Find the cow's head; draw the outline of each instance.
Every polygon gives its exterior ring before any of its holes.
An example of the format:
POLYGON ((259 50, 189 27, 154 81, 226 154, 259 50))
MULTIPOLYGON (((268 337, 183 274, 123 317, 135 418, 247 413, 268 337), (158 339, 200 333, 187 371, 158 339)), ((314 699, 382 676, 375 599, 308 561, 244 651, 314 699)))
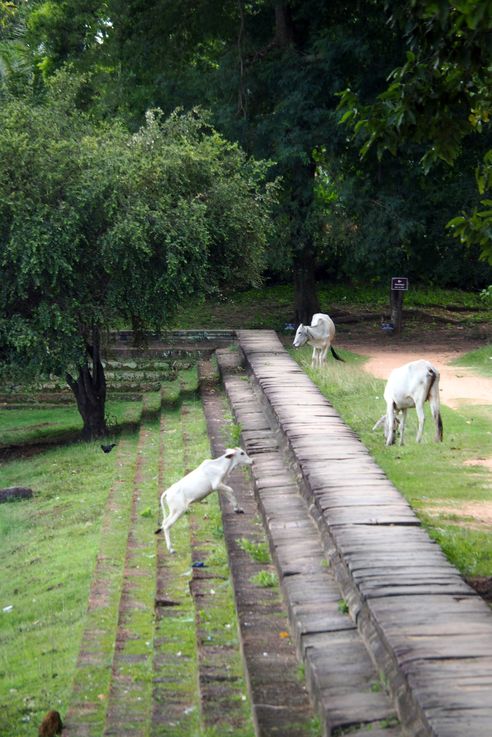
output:
POLYGON ((233 448, 226 448, 226 458, 230 459, 234 458, 234 465, 252 465, 253 461, 246 453, 243 449, 239 447, 233 448))
POLYGON ((293 343, 293 347, 300 347, 304 345, 307 341, 309 336, 308 334, 307 327, 301 323, 298 327, 295 336, 293 343))

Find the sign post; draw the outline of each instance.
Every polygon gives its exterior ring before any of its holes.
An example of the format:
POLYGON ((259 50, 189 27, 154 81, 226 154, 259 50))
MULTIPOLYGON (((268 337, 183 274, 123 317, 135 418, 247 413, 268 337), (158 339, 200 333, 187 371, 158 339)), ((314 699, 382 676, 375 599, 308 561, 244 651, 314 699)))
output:
POLYGON ((403 295, 405 291, 408 291, 408 277, 392 277, 391 282, 390 302, 391 312, 391 321, 394 327, 395 332, 399 337, 401 333, 402 321, 403 295))

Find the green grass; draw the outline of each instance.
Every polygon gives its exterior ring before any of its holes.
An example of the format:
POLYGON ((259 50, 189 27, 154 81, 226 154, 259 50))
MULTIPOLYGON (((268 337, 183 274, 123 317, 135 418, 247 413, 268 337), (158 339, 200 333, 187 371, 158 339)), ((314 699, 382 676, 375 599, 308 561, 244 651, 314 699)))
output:
MULTIPOLYGON (((3 568, 0 587, 0 669, 2 684, 0 695, 0 736, 5 737, 26 737, 35 733, 45 713, 51 708, 65 714, 70 694, 73 674, 85 621, 90 583, 100 542, 101 518, 109 490, 117 478, 129 489, 134 469, 131 461, 122 469, 117 466, 117 454, 104 455, 95 444, 81 443, 50 451, 32 458, 5 464, 1 469, 1 486, 18 484, 32 487, 36 493, 32 500, 0 505, 0 552, 3 568), (7 614, 1 610, 8 605, 13 607, 7 614)), ((124 441, 135 451, 136 437, 128 436, 124 441)))
POLYGON ((455 411, 443 406, 444 440, 442 444, 433 442, 433 423, 426 405, 426 423, 422 444, 415 443, 417 425, 415 412, 409 412, 404 446, 385 447, 382 430, 371 432, 371 428, 384 412, 383 381, 373 378, 361 369, 350 352, 344 351, 347 363, 342 365, 331 361, 320 371, 310 370, 310 351, 305 348, 292 353, 347 423, 352 427, 390 479, 409 501, 428 529, 431 536, 439 542, 450 559, 465 575, 492 575, 492 535, 484 531, 463 528, 460 523, 451 525, 445 516, 431 517, 430 512, 443 507, 475 501, 490 501, 490 472, 480 466, 464 466, 465 460, 492 457, 492 408, 475 406, 455 411))
POLYGON ((22 444, 40 440, 73 431, 78 431, 82 429, 82 420, 75 406, 56 406, 58 407, 42 408, 31 407, 10 409, 6 408, 0 410, 0 445, 22 444))
POLYGON ((343 599, 340 599, 337 606, 339 612, 344 614, 348 614, 349 612, 349 607, 347 602, 343 599))
POLYGON ((465 354, 459 358, 453 361, 453 365, 470 367, 474 369, 479 373, 492 378, 492 345, 488 345, 465 354))
POLYGON ((34 488, 34 499, 0 505, 0 554, 4 563, 0 591, 0 737, 29 737, 34 734, 48 709, 57 709, 64 718, 70 701, 73 679, 88 702, 96 703, 90 734, 100 736, 106 710, 130 513, 131 494, 135 477, 137 456, 142 463, 134 533, 138 545, 133 562, 146 574, 135 581, 131 592, 141 605, 126 618, 125 627, 130 634, 123 655, 147 656, 128 666, 128 675, 141 686, 142 708, 149 705, 152 692, 153 641, 164 661, 161 695, 179 696, 188 708, 179 725, 163 725, 162 735, 177 737, 217 737, 230 731, 203 730, 197 689, 196 610, 188 588, 191 575, 189 519, 193 519, 209 572, 216 574, 214 604, 199 614, 202 629, 212 645, 223 644, 228 654, 233 693, 231 699, 237 703, 236 715, 242 714, 233 737, 254 737, 250 708, 238 642, 238 629, 217 495, 211 495, 205 504, 197 505, 171 529, 176 554, 165 559, 170 571, 165 596, 180 602, 179 609, 165 610, 166 615, 154 622, 155 556, 158 487, 165 488, 183 475, 185 468, 197 465, 210 451, 202 407, 198 399, 188 398, 181 407, 167 408, 161 428, 154 418, 147 421, 141 455, 137 453, 137 435, 123 434, 118 441, 118 452, 102 454, 97 443, 80 443, 47 451, 32 458, 6 463, 1 467, 1 486, 20 484, 34 488), (98 551, 112 562, 106 581, 107 606, 87 611, 88 595, 98 551), (102 656, 102 665, 94 664, 75 672, 82 636, 87 625, 98 632, 97 652, 102 656), (108 493, 115 483, 124 506, 115 515, 115 524, 101 537, 101 523, 108 493), (193 439, 184 457, 183 430, 193 439), (162 448, 164 463, 159 467, 159 453, 162 448))
POLYGON ((182 393, 193 394, 197 392, 199 385, 197 366, 195 365, 190 368, 181 370, 178 377, 182 393))
POLYGON ((250 581, 257 586, 264 588, 272 588, 278 586, 278 577, 276 573, 269 571, 263 570, 251 577, 250 581))
POLYGON ((271 562, 270 554, 267 543, 263 542, 253 542, 245 538, 241 538, 238 542, 239 547, 245 552, 249 554, 252 559, 256 562, 266 564, 271 562))

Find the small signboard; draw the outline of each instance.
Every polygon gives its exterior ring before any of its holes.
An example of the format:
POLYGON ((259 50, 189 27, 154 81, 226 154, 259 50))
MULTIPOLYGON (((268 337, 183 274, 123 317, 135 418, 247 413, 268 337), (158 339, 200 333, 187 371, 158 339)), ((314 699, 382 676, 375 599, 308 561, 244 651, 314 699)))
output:
POLYGON ((391 282, 391 291, 408 291, 408 277, 392 277, 391 282))

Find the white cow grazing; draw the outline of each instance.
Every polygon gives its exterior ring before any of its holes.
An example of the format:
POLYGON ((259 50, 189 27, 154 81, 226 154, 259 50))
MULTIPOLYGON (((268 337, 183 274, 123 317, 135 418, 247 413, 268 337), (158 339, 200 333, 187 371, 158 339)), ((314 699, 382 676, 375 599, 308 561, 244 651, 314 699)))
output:
POLYGON ((192 503, 203 499, 215 490, 220 490, 226 493, 227 497, 233 505, 235 512, 242 513, 243 510, 239 507, 232 488, 223 483, 226 478, 237 465, 251 465, 253 461, 240 447, 228 448, 223 455, 215 459, 204 460, 198 467, 176 482, 162 493, 160 501, 163 515, 162 526, 156 530, 156 534, 164 531, 167 547, 170 554, 175 552, 171 544, 169 530, 172 526, 185 512, 192 503), (165 500, 170 511, 167 517, 164 502, 165 500))
POLYGON ((341 361, 345 360, 338 356, 331 344, 335 336, 335 326, 331 318, 327 314, 317 313, 312 316, 311 326, 306 326, 301 323, 297 329, 293 344, 296 347, 302 347, 306 342, 313 346, 313 350, 311 366, 320 368, 326 357, 329 348, 335 359, 341 361))
POLYGON ((386 414, 374 425, 373 430, 380 426, 384 421, 386 445, 392 445, 395 441, 395 436, 398 424, 400 425, 400 445, 403 445, 405 425, 408 408, 415 407, 418 418, 418 429, 416 441, 420 442, 422 438, 425 418, 424 411, 424 404, 428 399, 436 428, 436 441, 443 441, 443 428, 440 410, 439 383, 440 376, 439 372, 429 361, 421 359, 406 364, 393 370, 388 379, 384 393, 384 398, 386 402, 386 414), (397 418, 397 413, 401 413, 401 420, 397 418))

